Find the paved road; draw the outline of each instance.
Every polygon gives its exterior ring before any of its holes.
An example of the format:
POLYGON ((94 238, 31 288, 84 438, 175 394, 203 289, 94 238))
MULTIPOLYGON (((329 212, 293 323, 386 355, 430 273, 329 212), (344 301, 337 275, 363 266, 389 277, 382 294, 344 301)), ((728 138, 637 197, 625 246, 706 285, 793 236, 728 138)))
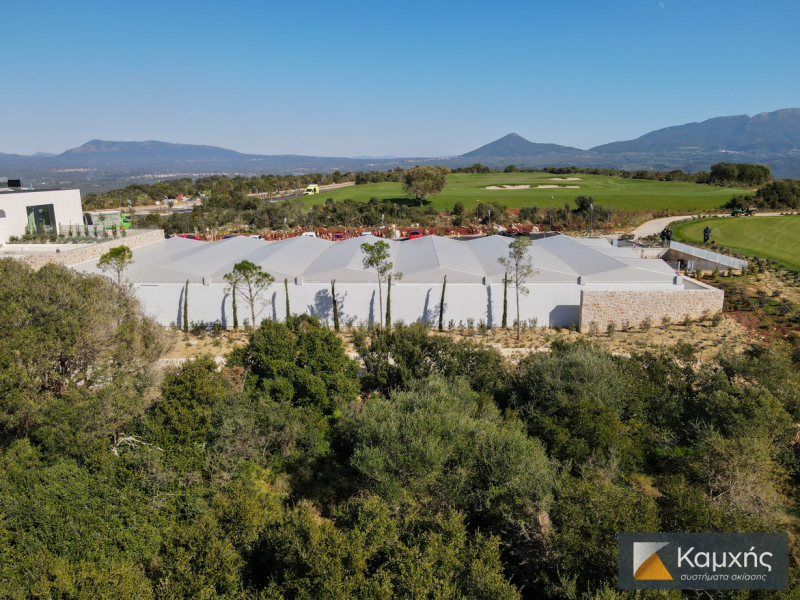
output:
MULTIPOLYGON (((320 191, 318 195, 320 195, 327 191, 335 190, 341 188, 355 185, 355 182, 345 182, 347 183, 324 185, 326 186, 320 186, 320 191)), ((300 192, 297 194, 293 194, 279 197, 275 200, 282 200, 300 197, 302 197, 305 190, 301 188, 300 192)))
MULTIPOLYGON (((672 223, 692 218, 699 215, 684 215, 654 219, 643 224, 633 231, 633 235, 635 239, 647 237, 654 234, 659 234, 665 228, 672 223)), ((761 212, 757 212, 754 216, 762 217, 769 216, 780 216, 780 213, 761 212)), ((725 217, 730 215, 702 215, 700 216, 719 217, 725 217)), ((734 217, 737 218, 749 218, 747 217, 734 217)))

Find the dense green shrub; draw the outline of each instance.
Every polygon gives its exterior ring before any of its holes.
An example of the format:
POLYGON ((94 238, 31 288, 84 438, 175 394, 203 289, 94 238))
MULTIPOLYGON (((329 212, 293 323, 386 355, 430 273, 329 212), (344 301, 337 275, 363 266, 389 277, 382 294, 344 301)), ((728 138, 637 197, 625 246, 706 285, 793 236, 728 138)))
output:
POLYGON ((354 335, 354 343, 364 363, 362 382, 363 389, 368 392, 378 389, 388 393, 397 388, 401 389, 413 382, 435 374, 466 379, 473 390, 485 393, 498 393, 505 385, 507 367, 498 351, 467 339, 456 340, 442 336, 431 336, 424 324, 416 323, 409 325, 398 324, 391 330, 374 330, 368 341, 364 333, 354 335))
POLYGON ((463 381, 449 382, 439 377, 414 382, 407 391, 396 393, 391 399, 375 398, 362 407, 358 404, 345 412, 339 425, 339 438, 352 467, 362 476, 366 487, 392 503, 412 505, 429 514, 453 508, 463 512, 470 527, 499 536, 504 543, 504 559, 511 572, 524 573, 532 559, 541 550, 538 538, 540 518, 545 518, 556 479, 556 466, 546 455, 539 441, 526 436, 522 424, 514 418, 503 418, 493 403, 486 402, 463 381))
POLYGON ((412 600, 430 597, 513 600, 519 597, 517 590, 505 579, 497 540, 477 533, 469 533, 458 512, 448 509, 435 516, 420 515, 413 510, 398 510, 390 504, 374 497, 353 500, 334 509, 334 521, 323 519, 307 504, 302 504, 288 514, 285 520, 267 529, 261 547, 255 552, 257 584, 266 586, 268 598, 392 598, 412 600))
POLYGON ((441 378, 430 378, 412 383, 406 391, 397 393, 390 399, 377 398, 362 406, 357 406, 343 414, 339 427, 342 442, 352 454, 350 463, 370 481, 370 488, 391 501, 412 500, 423 503, 432 509, 448 506, 464 511, 470 519, 491 530, 493 525, 514 515, 519 517, 527 511, 546 508, 556 473, 538 440, 528 439, 519 421, 504 419, 493 404, 485 402, 462 381, 450 382, 441 378))
POLYGON ((553 563, 559 572, 573 576, 580 591, 595 590, 604 586, 616 586, 619 566, 617 557, 618 549, 617 535, 621 532, 659 532, 659 516, 655 500, 628 486, 617 485, 599 475, 586 478, 567 480, 556 499, 551 516, 554 531, 552 543, 556 557, 553 563))
POLYGON ((207 356, 202 356, 196 360, 186 361, 175 371, 166 375, 161 388, 161 401, 156 404, 148 414, 148 424, 156 440, 163 444, 185 445, 203 441, 211 428, 211 415, 216 405, 225 401, 228 389, 218 370, 218 366, 214 360, 207 356))
POLYGON ((565 461, 570 461, 575 469, 588 460, 607 460, 613 457, 627 470, 635 469, 641 465, 648 428, 644 420, 642 399, 634 394, 635 386, 621 362, 607 354, 579 345, 568 345, 549 354, 533 353, 522 359, 512 381, 512 393, 508 404, 519 413, 531 436, 541 438, 552 457, 565 461))
POLYGON ((288 401, 299 406, 316 406, 326 412, 332 412, 339 403, 354 400, 359 391, 358 364, 346 355, 341 340, 314 317, 301 315, 288 318, 286 324, 270 320, 263 321, 256 331, 250 335, 246 347, 237 349, 229 356, 228 365, 247 368, 248 373, 247 388, 254 393, 264 393, 276 401, 288 401))

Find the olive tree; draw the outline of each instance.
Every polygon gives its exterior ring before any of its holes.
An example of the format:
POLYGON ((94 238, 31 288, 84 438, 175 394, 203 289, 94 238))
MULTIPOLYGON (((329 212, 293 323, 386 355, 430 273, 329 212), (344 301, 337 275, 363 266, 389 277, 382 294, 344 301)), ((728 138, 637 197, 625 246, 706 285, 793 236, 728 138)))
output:
POLYGON ((527 287, 523 287, 527 280, 539 272, 531 264, 530 249, 532 242, 528 237, 520 237, 509 244, 509 253, 508 257, 499 257, 498 261, 505 269, 507 278, 515 285, 516 293, 517 328, 517 338, 519 341, 521 335, 520 306, 519 301, 520 295, 527 296, 530 291, 527 287))
POLYGON ((452 507, 465 512, 474 527, 510 540, 526 526, 531 514, 547 509, 557 477, 556 465, 549 459, 541 441, 527 436, 520 421, 503 419, 499 409, 492 403, 483 402, 464 379, 452 381, 435 376, 413 380, 405 391, 395 393, 392 398, 378 397, 358 407, 344 409, 338 427, 343 451, 350 455, 349 464, 361 474, 370 490, 395 505, 411 500, 432 511, 452 507))
POLYGON ((406 171, 403 176, 403 189, 405 193, 413 196, 420 201, 420 206, 422 206, 422 201, 431 196, 435 196, 441 193, 447 185, 447 175, 451 172, 447 167, 439 166, 416 166, 406 171))
POLYGON ((263 271, 261 267, 249 261, 245 260, 235 264, 232 271, 223 277, 229 285, 229 289, 232 293, 236 294, 250 307, 252 319, 251 323, 253 328, 257 326, 256 318, 270 302, 264 294, 274 281, 274 277, 268 273, 263 271))

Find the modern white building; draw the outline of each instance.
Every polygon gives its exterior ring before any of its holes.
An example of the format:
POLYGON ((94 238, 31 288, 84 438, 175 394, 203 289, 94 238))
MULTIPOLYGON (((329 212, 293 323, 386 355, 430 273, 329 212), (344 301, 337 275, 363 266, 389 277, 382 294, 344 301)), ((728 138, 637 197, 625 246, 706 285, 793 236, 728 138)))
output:
POLYGON ((27 225, 31 232, 38 234, 58 233, 60 227, 65 229, 71 225, 79 225, 83 223, 83 217, 80 192, 76 189, 66 190, 43 190, 8 187, 0 187, 0 244, 6 243, 12 235, 19 237, 25 234, 27 225))
MULTIPOLYGON (((183 323, 184 294, 188 280, 188 321, 232 325, 231 298, 223 278, 239 262, 248 259, 276 278, 267 295, 268 305, 261 310, 257 320, 284 318, 287 286, 291 312, 316 315, 323 321, 332 322, 331 283, 334 279, 341 322, 380 322, 377 276, 374 270, 363 269, 362 238, 333 242, 303 236, 274 242, 238 237, 208 243, 176 237, 133 250, 135 264, 126 272, 148 311, 163 325, 183 323)), ((444 304, 444 323, 482 319, 489 326, 500 326, 503 308, 503 269, 497 258, 508 256, 509 238, 494 236, 465 241, 430 236, 408 241, 387 240, 395 273, 402 273, 401 280, 392 282, 392 320, 438 322, 443 280, 448 277, 444 304)), ((580 325, 582 292, 589 290, 674 293, 697 288, 692 281, 685 280, 662 260, 640 258, 630 249, 613 247, 607 240, 557 236, 532 242, 530 257, 536 272, 527 284, 530 294, 519 297, 522 319, 536 319, 539 325, 580 325)), ((515 289, 509 286, 508 303, 509 325, 516 315, 515 289)), ((88 273, 97 273, 96 259, 74 267, 88 273)), ((250 311, 238 302, 240 325, 250 311)), ((382 290, 385 311, 386 285, 382 290)))

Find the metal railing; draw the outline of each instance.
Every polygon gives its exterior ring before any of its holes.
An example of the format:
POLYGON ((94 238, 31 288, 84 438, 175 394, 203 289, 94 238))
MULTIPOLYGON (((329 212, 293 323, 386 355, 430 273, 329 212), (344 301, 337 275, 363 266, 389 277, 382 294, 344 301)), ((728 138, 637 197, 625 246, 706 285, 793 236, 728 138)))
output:
POLYGON ((748 265, 748 261, 735 258, 674 241, 670 241, 670 248, 702 259, 710 261, 736 269, 745 269, 748 265))

